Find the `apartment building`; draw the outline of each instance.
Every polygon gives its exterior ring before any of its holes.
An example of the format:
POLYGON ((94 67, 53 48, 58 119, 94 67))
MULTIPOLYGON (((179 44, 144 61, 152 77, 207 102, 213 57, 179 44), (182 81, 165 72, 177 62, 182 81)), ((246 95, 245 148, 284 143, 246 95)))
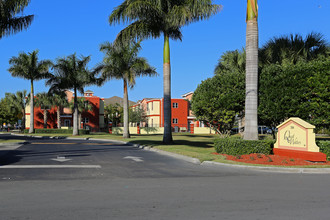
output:
MULTIPOLYGON (((134 109, 138 108, 142 109, 144 113, 145 118, 145 122, 141 123, 141 127, 164 127, 164 111, 163 113, 164 105, 164 98, 144 98, 131 107, 134 109)), ((172 115, 171 122, 172 128, 174 132, 185 131, 190 131, 190 123, 194 120, 189 114, 189 99, 171 99, 171 107, 172 115)))
MULTIPOLYGON (((86 90, 83 97, 77 97, 79 98, 83 98, 88 102, 91 107, 91 110, 85 111, 82 112, 79 119, 80 123, 80 128, 90 129, 92 131, 99 131, 105 127, 104 122, 104 99, 94 95, 93 91, 86 90)), ((60 110, 61 128, 71 128, 73 125, 73 114, 71 108, 64 108, 60 110)), ((39 107, 34 107, 34 128, 39 129, 44 128, 44 110, 39 107)), ((58 128, 57 117, 57 107, 53 107, 47 110, 48 115, 47 124, 47 128, 58 128)), ((26 128, 30 128, 30 106, 26 106, 26 128)), ((71 102, 74 97, 74 93, 71 91, 65 91, 66 95, 69 102, 71 102)))

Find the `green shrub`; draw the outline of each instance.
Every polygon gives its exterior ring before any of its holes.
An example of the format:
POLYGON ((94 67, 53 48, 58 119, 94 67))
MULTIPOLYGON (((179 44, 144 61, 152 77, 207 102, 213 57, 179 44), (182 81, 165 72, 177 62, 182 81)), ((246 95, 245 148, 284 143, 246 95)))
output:
MULTIPOLYGON (((37 134, 71 134, 73 133, 73 129, 35 129, 34 133, 37 134)), ((89 130, 83 129, 79 129, 79 135, 89 134, 89 130)), ((30 130, 26 129, 25 128, 24 133, 28 133, 29 131, 30 130)))
POLYGON ((256 141, 239 139, 235 138, 217 138, 219 139, 215 139, 215 148, 216 152, 221 154, 236 155, 242 155, 254 153, 258 153, 268 155, 272 152, 273 144, 274 146, 274 141, 272 140, 258 140, 256 141))
POLYGON ((330 141, 316 141, 317 146, 319 147, 320 151, 321 152, 326 154, 329 161, 330 155, 330 141))

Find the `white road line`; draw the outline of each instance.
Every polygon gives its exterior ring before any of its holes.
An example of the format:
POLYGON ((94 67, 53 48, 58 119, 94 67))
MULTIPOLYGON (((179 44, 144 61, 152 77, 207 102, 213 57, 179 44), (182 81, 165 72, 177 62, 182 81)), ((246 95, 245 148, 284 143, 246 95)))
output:
POLYGON ((0 166, 0 169, 28 169, 51 168, 56 168, 54 169, 61 168, 77 168, 94 169, 101 168, 101 166, 99 165, 6 165, 4 166, 0 166))

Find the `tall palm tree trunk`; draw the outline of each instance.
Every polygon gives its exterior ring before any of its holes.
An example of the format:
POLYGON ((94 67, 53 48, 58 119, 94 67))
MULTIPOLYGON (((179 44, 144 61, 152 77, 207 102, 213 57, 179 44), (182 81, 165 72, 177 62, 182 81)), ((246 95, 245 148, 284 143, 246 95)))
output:
POLYGON ((60 106, 57 106, 57 125, 58 129, 61 129, 61 116, 60 114, 61 110, 60 112, 61 108, 60 106))
POLYGON ((21 128, 24 132, 25 128, 26 117, 25 113, 26 115, 25 108, 23 108, 22 112, 23 116, 22 119, 21 128))
POLYGON ((164 129, 163 142, 166 144, 172 144, 173 140, 172 138, 172 134, 171 119, 172 121, 171 114, 171 74, 170 57, 169 36, 165 34, 164 35, 164 52, 163 73, 163 77, 164 97, 164 103, 163 107, 164 115, 164 129))
POLYGON ((73 122, 73 135, 79 135, 79 133, 78 126, 79 128, 78 122, 79 124, 78 119, 78 103, 77 94, 77 90, 75 87, 74 92, 75 92, 74 101, 74 107, 73 122))
POLYGON ((31 86, 30 101, 30 124, 29 133, 33 133, 34 131, 34 95, 33 80, 31 80, 31 86))
POLYGON ((257 113, 258 101, 258 38, 257 5, 257 0, 248 0, 247 13, 247 18, 246 41, 246 87, 245 110, 245 123, 244 140, 258 140, 258 117, 257 113))
POLYGON ((128 94, 127 81, 124 77, 124 98, 123 103, 124 119, 124 127, 123 138, 130 138, 129 127, 129 119, 128 102, 128 94))
POLYGON ((47 128, 48 114, 48 112, 46 108, 44 110, 44 128, 47 128))
POLYGON ((47 128, 47 110, 45 109, 42 110, 44 111, 43 114, 44 119, 43 126, 44 129, 47 128))

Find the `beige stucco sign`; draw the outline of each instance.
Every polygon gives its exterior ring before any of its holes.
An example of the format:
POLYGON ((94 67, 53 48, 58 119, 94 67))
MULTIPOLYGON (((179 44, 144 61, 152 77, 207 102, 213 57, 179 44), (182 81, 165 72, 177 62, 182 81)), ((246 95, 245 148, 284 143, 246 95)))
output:
POLYGON ((278 126, 277 140, 273 148, 278 148, 292 150, 297 150, 313 152, 319 152, 319 147, 316 145, 315 140, 314 126, 297 117, 292 117, 287 120, 278 126))
POLYGON ((288 156, 294 158, 299 158, 311 161, 326 161, 326 154, 319 152, 319 147, 316 145, 315 140, 314 126, 297 117, 292 117, 287 120, 278 126, 277 125, 278 130, 276 142, 273 150, 274 154, 282 156, 288 156))

